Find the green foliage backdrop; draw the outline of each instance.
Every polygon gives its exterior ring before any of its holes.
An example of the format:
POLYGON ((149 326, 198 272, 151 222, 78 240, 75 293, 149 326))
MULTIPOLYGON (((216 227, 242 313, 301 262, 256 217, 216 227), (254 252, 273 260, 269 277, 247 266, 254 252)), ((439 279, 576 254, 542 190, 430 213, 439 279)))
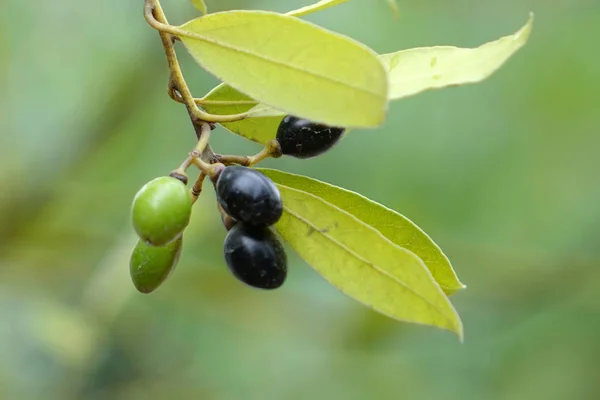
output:
MULTIPOLYGON (((595 0, 547 1, 399 0, 400 18, 396 20, 384 1, 354 0, 306 19, 361 40, 381 54, 405 48, 445 44, 471 48, 517 30, 530 10, 536 12, 536 26, 529 44, 489 80, 481 84, 430 92, 393 103, 385 126, 377 130, 354 130, 335 150, 315 160, 301 161, 282 158, 264 164, 348 187, 403 213, 436 239, 469 289, 451 298, 465 323, 465 344, 446 332, 399 323, 376 314, 338 292, 296 257, 291 259, 289 282, 279 292, 267 293, 250 290, 231 278, 221 258, 223 232, 210 189, 194 212, 178 272, 150 297, 134 292, 126 266, 135 238, 129 223, 130 200, 143 183, 174 168, 195 141, 184 110, 166 97, 166 67, 156 33, 143 22, 141 1, 66 2, 29 2, 9 0, 0 14, 0 367, 0 399, 161 399, 170 397, 182 399, 471 399, 594 399, 600 397, 597 375, 599 364, 600 221, 599 148, 600 117, 598 113, 600 6, 595 0), (355 160, 369 161, 368 169, 355 160)), ((310 2, 293 0, 207 0, 210 9, 259 8, 284 12, 310 2)), ((213 146, 249 155, 261 147, 220 129, 213 134, 213 146)), ((185 72, 195 93, 204 94, 218 83, 182 53, 185 72)), ((185 21, 195 11, 186 0, 163 1, 173 21, 185 21)))

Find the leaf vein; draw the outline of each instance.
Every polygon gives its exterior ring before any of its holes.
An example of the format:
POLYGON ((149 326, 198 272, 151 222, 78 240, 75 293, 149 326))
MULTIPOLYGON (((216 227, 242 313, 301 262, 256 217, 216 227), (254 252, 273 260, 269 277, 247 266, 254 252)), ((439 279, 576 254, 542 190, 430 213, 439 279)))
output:
MULTIPOLYGON (((439 307, 439 306, 433 303, 423 295, 400 280, 378 267, 373 263, 365 259, 357 253, 353 251, 326 232, 324 232, 309 221, 288 208, 284 206, 284 209, 291 215, 314 230, 314 231, 332 242, 353 257, 370 266, 379 273, 390 278, 397 283, 420 298, 431 306, 436 310, 454 326, 454 321, 444 312, 439 307)), ((401 250, 409 252, 407 251, 409 250, 403 249, 401 250)), ((392 245, 396 246, 393 242, 392 245)), ((426 267, 424 266, 425 270, 426 272, 426 267)), ((292 190, 296 190, 291 188, 290 188, 292 190)))

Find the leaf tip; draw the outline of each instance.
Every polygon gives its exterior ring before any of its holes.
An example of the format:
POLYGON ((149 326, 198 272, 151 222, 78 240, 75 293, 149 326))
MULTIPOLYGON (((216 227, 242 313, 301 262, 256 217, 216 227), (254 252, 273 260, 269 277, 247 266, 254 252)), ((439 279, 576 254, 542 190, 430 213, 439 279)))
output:
POLYGON ((463 324, 460 318, 461 317, 457 317, 456 323, 452 330, 457 336, 460 344, 464 344, 464 329, 463 324))
POLYGON ((464 332, 461 332, 459 336, 459 342, 461 345, 464 344, 464 332))
MULTIPOLYGON (((461 344, 464 342, 464 329, 462 321, 457 311, 446 295, 446 298, 452 314, 448 316, 448 320, 450 323, 444 326, 444 328, 456 334, 461 344)), ((466 286, 462 284, 461 285, 466 288, 466 286)))
POLYGON ((534 21, 534 13, 530 11, 528 20, 526 24, 521 29, 515 37, 515 39, 519 40, 520 39, 525 44, 528 40, 532 30, 534 21))
POLYGON ((457 282, 457 285, 452 287, 441 285, 441 287, 444 292, 447 296, 451 296, 463 290, 467 289, 467 286, 465 285, 461 282, 457 282))

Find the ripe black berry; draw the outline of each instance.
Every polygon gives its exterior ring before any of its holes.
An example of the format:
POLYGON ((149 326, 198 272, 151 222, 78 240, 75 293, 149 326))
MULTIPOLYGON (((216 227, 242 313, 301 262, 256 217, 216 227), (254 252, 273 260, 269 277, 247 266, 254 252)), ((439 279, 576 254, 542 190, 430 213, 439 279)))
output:
POLYGON ((222 171, 216 184, 217 200, 226 213, 237 221, 254 226, 269 226, 277 222, 282 215, 283 207, 279 191, 273 182, 259 171, 249 168, 238 166, 229 166, 222 171))
POLYGON ((282 154, 292 156, 298 158, 308 158, 317 156, 325 152, 334 146, 341 138, 346 129, 335 127, 315 123, 311 121, 287 115, 279 125, 276 138, 280 145, 282 154))
POLYGON ((233 274, 241 281, 247 285, 262 289, 276 289, 284 283, 287 275, 287 258, 283 246, 269 228, 255 227, 237 223, 229 232, 224 243, 224 255, 226 263, 233 274))

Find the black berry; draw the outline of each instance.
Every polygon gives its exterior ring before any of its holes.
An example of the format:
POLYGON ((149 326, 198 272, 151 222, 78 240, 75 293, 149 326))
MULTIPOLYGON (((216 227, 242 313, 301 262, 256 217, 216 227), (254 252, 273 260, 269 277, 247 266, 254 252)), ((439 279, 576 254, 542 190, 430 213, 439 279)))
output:
POLYGON ((279 191, 273 182, 259 171, 249 168, 238 166, 229 166, 222 171, 216 184, 217 200, 225 212, 235 220, 249 225, 266 227, 276 223, 282 215, 283 207, 279 191))
POLYGON ((298 158, 308 158, 317 156, 325 152, 334 146, 341 138, 345 132, 345 128, 333 127, 288 115, 282 121, 279 125, 276 138, 280 145, 282 154, 292 156, 298 158))
POLYGON ((269 228, 248 226, 244 224, 236 224, 229 232, 224 243, 224 255, 226 263, 233 274, 241 281, 250 286, 262 289, 276 289, 284 283, 287 275, 287 258, 283 246, 269 228))

